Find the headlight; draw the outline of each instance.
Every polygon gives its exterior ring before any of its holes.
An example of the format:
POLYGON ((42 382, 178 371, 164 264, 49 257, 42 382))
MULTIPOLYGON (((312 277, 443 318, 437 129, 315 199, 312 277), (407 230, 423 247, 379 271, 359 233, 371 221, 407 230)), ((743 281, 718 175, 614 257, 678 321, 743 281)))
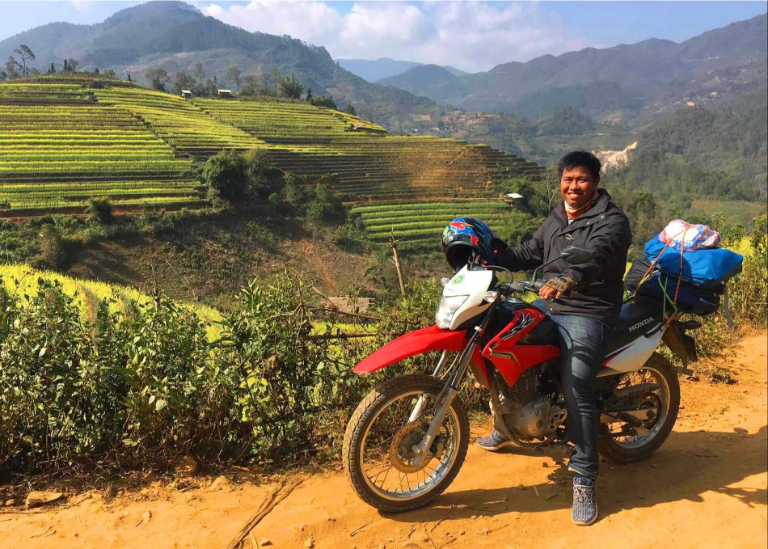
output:
POLYGON ((435 319, 437 326, 442 329, 448 329, 455 313, 464 303, 467 300, 469 296, 443 296, 439 303, 435 319))

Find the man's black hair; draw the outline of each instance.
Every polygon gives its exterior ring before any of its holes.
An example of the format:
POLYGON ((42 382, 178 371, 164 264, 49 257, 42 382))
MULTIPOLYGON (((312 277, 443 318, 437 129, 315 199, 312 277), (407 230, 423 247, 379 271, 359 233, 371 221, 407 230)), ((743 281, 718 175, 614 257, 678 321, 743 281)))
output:
POLYGON ((561 179, 564 171, 579 167, 585 167, 589 170, 590 174, 596 182, 600 179, 601 162, 595 155, 590 152, 584 151, 574 151, 568 153, 561 158, 558 163, 558 175, 561 179))

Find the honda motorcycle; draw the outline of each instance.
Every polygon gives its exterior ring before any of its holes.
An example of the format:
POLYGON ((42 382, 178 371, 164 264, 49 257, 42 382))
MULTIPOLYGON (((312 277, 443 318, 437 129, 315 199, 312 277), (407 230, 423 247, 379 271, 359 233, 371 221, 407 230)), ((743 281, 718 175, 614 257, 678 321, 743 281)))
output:
MULTIPOLYGON (((560 347, 554 321, 520 298, 526 292, 538 293, 544 282, 533 275, 534 281, 501 283, 497 275, 506 273, 512 281, 512 273, 502 267, 484 264, 476 257, 449 279, 443 279, 444 288, 436 315, 436 325, 405 334, 382 347, 356 365, 354 372, 365 375, 420 355, 435 362, 430 374, 405 374, 381 383, 360 403, 348 423, 343 444, 343 462, 347 477, 357 494, 370 505, 384 512, 402 512, 425 506, 445 490, 456 477, 466 457, 470 434, 468 415, 458 393, 472 372, 477 384, 489 390, 494 427, 515 444, 542 452, 545 447, 571 452, 566 437, 568 414, 560 387, 560 347), (500 331, 488 328, 499 323, 490 321, 502 311, 506 316, 500 331)), ((656 303, 633 302, 622 306, 621 320, 594 386, 600 419, 599 453, 613 462, 626 463, 648 458, 668 438, 677 418, 681 391, 674 366, 655 351, 662 341, 686 362, 695 359, 695 341, 684 331, 702 326, 696 321, 681 322, 679 313, 664 314, 656 303)), ((572 264, 587 263, 594 253, 587 249, 570 245, 557 258, 572 264)))

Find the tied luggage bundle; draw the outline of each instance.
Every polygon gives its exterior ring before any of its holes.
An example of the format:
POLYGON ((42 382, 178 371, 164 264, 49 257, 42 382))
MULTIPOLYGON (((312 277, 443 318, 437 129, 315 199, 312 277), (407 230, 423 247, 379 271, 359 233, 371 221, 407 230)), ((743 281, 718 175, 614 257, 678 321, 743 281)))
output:
POLYGON ((675 220, 645 245, 645 256, 637 259, 626 276, 625 285, 638 298, 660 302, 665 310, 669 307, 690 314, 705 315, 718 311, 721 296, 726 294, 726 282, 741 271, 743 256, 728 250, 716 247, 720 241, 720 234, 704 225, 692 225, 680 220, 675 220))

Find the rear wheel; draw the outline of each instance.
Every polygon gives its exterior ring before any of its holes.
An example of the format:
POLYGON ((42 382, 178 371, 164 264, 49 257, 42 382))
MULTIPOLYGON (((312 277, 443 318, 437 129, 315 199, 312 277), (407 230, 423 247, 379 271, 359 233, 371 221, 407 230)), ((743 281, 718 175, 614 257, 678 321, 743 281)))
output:
POLYGON ((445 384, 432 376, 418 374, 398 377, 376 387, 359 405, 349 422, 345 434, 342 456, 346 476, 359 496, 373 507, 385 512, 402 512, 425 506, 445 490, 455 478, 466 456, 469 439, 469 423, 465 409, 458 398, 454 399, 427 457, 420 462, 414 448, 422 439, 432 418, 437 398, 445 384))
POLYGON ((658 388, 643 395, 639 409, 649 411, 649 417, 643 421, 643 426, 636 434, 624 436, 615 436, 620 434, 621 422, 609 424, 609 429, 614 436, 601 436, 598 445, 600 453, 612 462, 621 463, 629 463, 646 459, 652 455, 663 443, 670 434, 678 416, 680 400, 680 386, 674 366, 662 355, 654 353, 642 369, 625 375, 619 383, 617 389, 648 383, 656 384, 658 388))

